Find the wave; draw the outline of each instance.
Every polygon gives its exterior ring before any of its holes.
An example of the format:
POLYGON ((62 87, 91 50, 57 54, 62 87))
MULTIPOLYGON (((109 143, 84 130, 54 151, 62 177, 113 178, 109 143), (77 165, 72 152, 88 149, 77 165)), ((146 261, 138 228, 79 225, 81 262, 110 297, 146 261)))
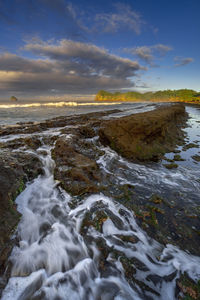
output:
POLYGON ((47 103, 38 103, 20 104, 0 104, 0 109, 20 108, 38 107, 55 107, 72 106, 92 106, 109 105, 118 105, 122 103, 120 102, 110 102, 112 103, 106 102, 99 103, 93 102, 85 102, 87 103, 81 102, 51 102, 47 103))

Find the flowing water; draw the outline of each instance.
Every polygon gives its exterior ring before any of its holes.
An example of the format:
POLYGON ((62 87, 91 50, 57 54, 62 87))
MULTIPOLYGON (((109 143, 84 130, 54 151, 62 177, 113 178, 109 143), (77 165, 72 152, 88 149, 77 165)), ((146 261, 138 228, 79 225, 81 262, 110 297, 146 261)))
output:
MULTIPOLYGON (((16 202, 22 218, 18 226, 17 235, 20 243, 13 249, 10 259, 12 263, 11 277, 2 295, 2 300, 34 300, 38 299, 53 300, 69 299, 76 300, 99 300, 157 299, 170 300, 177 299, 176 290, 176 280, 184 271, 195 281, 200 278, 200 257, 192 255, 170 244, 163 246, 148 236, 137 224, 134 213, 118 202, 102 193, 83 198, 74 205, 74 199, 61 188, 53 176, 54 162, 51 156, 51 146, 43 144, 43 146, 36 150, 35 154, 39 157, 43 164, 44 174, 39 176, 32 182, 28 183, 26 189, 17 197, 16 202), (86 215, 90 214, 95 222, 97 210, 107 214, 100 230, 90 225, 85 232, 83 226, 86 215), (123 264, 128 261, 134 278, 127 280, 127 271, 123 264), (102 257, 106 258, 102 267, 102 257), (108 251, 107 256, 103 251, 108 251)), ((175 190, 184 192, 184 202, 189 195, 191 203, 199 204, 200 182, 196 181, 200 176, 200 171, 196 164, 181 165, 178 171, 169 171, 161 165, 148 165, 144 166, 131 163, 123 159, 110 149, 99 145, 105 152, 97 161, 104 174, 110 174, 116 186, 125 183, 130 183, 136 185, 136 192, 144 197, 156 189, 161 192, 168 193, 175 190)), ((193 121, 198 130, 199 112, 197 116, 190 111, 193 121)), ((52 131, 48 133, 58 135, 60 131, 52 131)), ((96 143, 98 139, 93 139, 90 143, 96 143)), ((7 141, 5 136, 1 141, 7 141)), ((45 131, 41 136, 42 142, 45 131)), ((191 138, 198 137, 198 133, 191 138)))

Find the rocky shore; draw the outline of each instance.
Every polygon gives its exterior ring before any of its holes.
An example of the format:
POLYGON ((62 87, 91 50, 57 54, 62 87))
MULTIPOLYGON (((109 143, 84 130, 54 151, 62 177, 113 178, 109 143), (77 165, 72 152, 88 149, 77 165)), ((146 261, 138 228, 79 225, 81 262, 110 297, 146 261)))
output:
MULTIPOLYGON (((84 147, 84 140, 82 145, 82 140, 78 143, 79 137, 86 138, 96 135, 93 126, 99 126, 100 122, 98 118, 102 117, 108 113, 101 112, 99 113, 69 117, 60 117, 39 123, 23 123, 12 126, 2 126, 0 129, 0 138, 4 138, 0 144, 0 235, 0 276, 4 275, 7 265, 7 260, 11 252, 13 245, 17 243, 16 237, 14 235, 16 228, 21 216, 16 207, 15 200, 18 195, 24 190, 26 183, 36 178, 39 174, 43 174, 42 163, 38 155, 41 151, 37 151, 44 142, 50 146, 56 142, 54 151, 52 149, 52 154, 56 161, 55 178, 59 179, 62 185, 69 192, 76 195, 87 191, 94 192, 98 192, 94 187, 94 182, 90 183, 91 174, 95 174, 97 167, 96 162, 77 152, 74 147, 84 147), (70 145, 58 136, 44 135, 41 142, 41 134, 53 128, 62 128, 69 125, 69 129, 63 129, 61 134, 73 134, 74 138, 70 145), (67 176, 67 173, 62 171, 67 164, 69 167, 74 166, 67 176), (88 124, 89 119, 91 123, 88 124), (89 124, 93 127, 88 126, 89 124)), ((4 278, 0 282, 0 288, 5 285, 4 278)), ((96 182, 100 178, 94 175, 96 182)), ((109 113, 114 113, 120 111, 114 110, 109 113)), ((9 274, 9 267, 7 271, 9 274)))
POLYGON ((162 107, 154 111, 142 113, 133 116, 129 116, 114 120, 111 120, 102 124, 100 130, 99 129, 100 140, 103 144, 109 146, 123 156, 131 160, 144 161, 157 161, 167 152, 173 151, 175 147, 183 142, 183 134, 180 129, 184 124, 187 117, 184 106, 180 105, 175 105, 167 107, 162 107))
MULTIPOLYGON (((38 154, 40 154, 40 148, 43 143, 52 147, 52 157, 55 162, 54 177, 58 182, 59 186, 74 197, 74 207, 83 196, 98 193, 102 193, 121 203, 132 211, 135 215, 139 224, 147 231, 150 236, 165 244, 170 242, 194 254, 199 254, 199 233, 190 230, 186 230, 188 223, 185 213, 178 217, 179 226, 177 227, 176 216, 176 205, 172 205, 169 199, 164 199, 153 192, 147 204, 145 196, 143 203, 135 193, 135 187, 129 184, 115 185, 112 176, 100 167, 98 161, 105 153, 101 145, 108 146, 126 159, 140 164, 151 163, 155 164, 164 157, 166 152, 173 152, 178 145, 184 144, 184 133, 182 129, 186 126, 187 116, 184 105, 180 104, 163 106, 151 112, 140 113, 120 118, 103 119, 104 116, 119 112, 113 111, 69 117, 61 117, 35 124, 19 124, 14 127, 0 127, 0 138, 5 138, 0 141, 0 235, 0 275, 5 274, 5 270, 8 265, 7 260, 13 246, 17 241, 13 234, 20 219, 20 214, 16 211, 15 199, 25 188, 26 183, 36 178, 39 174, 43 174, 42 164, 38 154), (183 245, 182 241, 189 239, 189 243, 183 245), (58 134, 54 133, 58 130, 58 134)), ((92 216, 88 215, 83 222, 81 231, 84 237, 89 226, 93 226, 101 231, 102 224, 107 218, 107 213, 100 210, 95 212, 97 221, 92 222, 92 216)), ((198 227, 199 221, 192 213, 190 220, 190 226, 198 227)), ((101 243, 100 248, 109 251, 101 243)), ((2 281, 2 287, 6 283, 2 281)))

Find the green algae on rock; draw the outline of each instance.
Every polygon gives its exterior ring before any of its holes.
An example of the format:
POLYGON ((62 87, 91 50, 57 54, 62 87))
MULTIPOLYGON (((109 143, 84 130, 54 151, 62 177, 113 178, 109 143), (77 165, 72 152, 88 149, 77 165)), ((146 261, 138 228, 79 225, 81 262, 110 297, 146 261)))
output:
POLYGON ((174 151, 177 145, 178 144, 182 144, 184 139, 184 134, 181 128, 185 123, 187 116, 184 105, 179 104, 161 107, 153 111, 137 114, 103 122, 99 131, 100 140, 104 145, 108 145, 114 150, 123 156, 129 159, 139 161, 158 161, 167 152, 174 151))
POLYGON ((200 155, 197 154, 192 156, 193 160, 198 161, 196 162, 200 162, 200 155))
POLYGON ((60 181, 61 186, 71 194, 74 195, 81 195, 85 193, 93 193, 98 192, 99 170, 98 166, 95 161, 75 150, 73 144, 68 141, 61 138, 56 141, 55 147, 52 151, 52 156, 55 160, 56 166, 54 174, 55 178, 60 181))
POLYGON ((169 163, 171 164, 163 164, 164 167, 168 169, 171 169, 178 168, 178 164, 174 163, 169 163))
POLYGON ((185 273, 184 273, 182 274, 181 274, 180 278, 176 280, 177 284, 178 287, 180 291, 184 296, 179 299, 188 300, 196 300, 200 299, 200 279, 197 283, 193 280, 185 273))
POLYGON ((195 143, 191 143, 184 145, 183 150, 183 151, 187 151, 188 149, 195 148, 199 148, 199 145, 195 143))
POLYGON ((177 154, 176 156, 175 154, 173 160, 176 161, 185 161, 185 159, 184 159, 179 155, 177 154))

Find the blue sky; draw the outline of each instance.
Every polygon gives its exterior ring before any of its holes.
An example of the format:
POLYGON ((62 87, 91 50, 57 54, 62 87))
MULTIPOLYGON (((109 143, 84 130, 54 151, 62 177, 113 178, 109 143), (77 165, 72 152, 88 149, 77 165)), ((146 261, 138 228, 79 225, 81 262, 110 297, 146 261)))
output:
POLYGON ((0 83, 1 99, 14 94, 21 98, 48 97, 64 97, 68 95, 94 95, 100 88, 112 91, 121 90, 136 90, 145 92, 151 90, 189 88, 200 91, 200 20, 199 16, 200 6, 200 0, 170 0, 166 1, 160 0, 105 1, 79 0, 70 1, 64 0, 0 0, 0 83))

